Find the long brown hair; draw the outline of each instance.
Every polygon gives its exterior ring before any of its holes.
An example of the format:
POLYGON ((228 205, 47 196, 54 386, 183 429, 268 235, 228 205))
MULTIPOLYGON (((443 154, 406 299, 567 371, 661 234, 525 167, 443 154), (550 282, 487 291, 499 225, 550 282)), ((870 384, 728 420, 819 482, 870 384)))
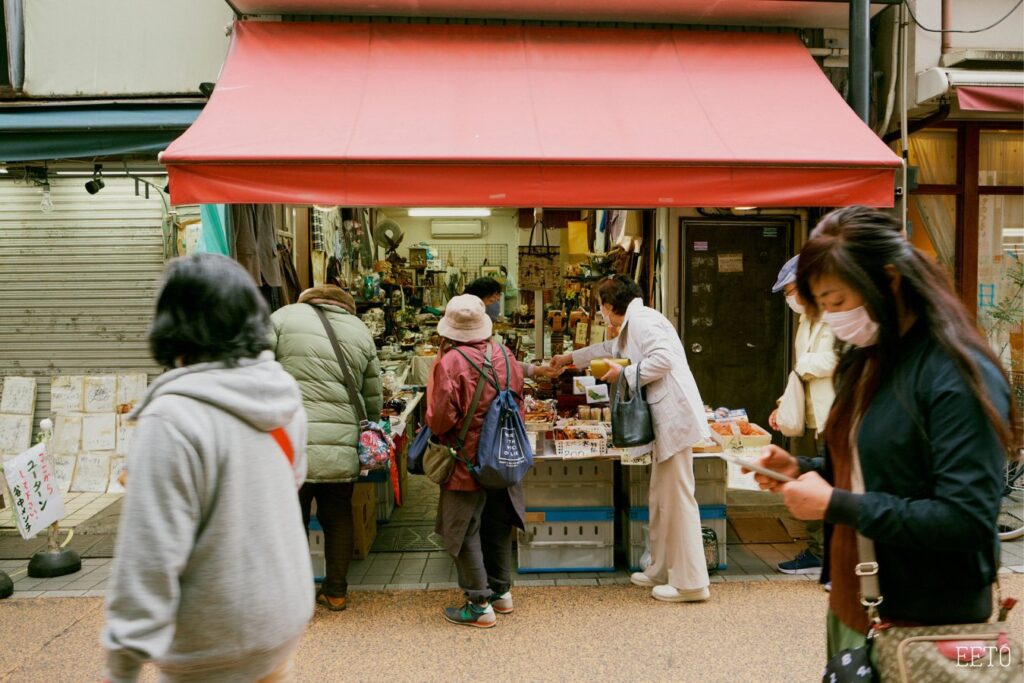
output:
POLYGON ((961 302, 954 294, 945 272, 931 259, 907 241, 895 219, 884 212, 861 206, 833 210, 823 218, 800 253, 797 280, 799 291, 809 310, 818 311, 817 303, 811 293, 811 280, 824 275, 835 276, 859 293, 869 314, 879 325, 879 339, 875 345, 859 349, 844 345, 836 373, 836 395, 834 409, 843 414, 863 414, 882 381, 892 370, 898 356, 900 340, 899 313, 886 266, 891 266, 900 274, 900 293, 905 309, 915 314, 933 339, 953 360, 969 389, 979 402, 1010 455, 1017 446, 1014 424, 1015 404, 1010 400, 1010 421, 1000 414, 989 397, 977 359, 983 358, 1006 375, 996 355, 979 333, 961 302))

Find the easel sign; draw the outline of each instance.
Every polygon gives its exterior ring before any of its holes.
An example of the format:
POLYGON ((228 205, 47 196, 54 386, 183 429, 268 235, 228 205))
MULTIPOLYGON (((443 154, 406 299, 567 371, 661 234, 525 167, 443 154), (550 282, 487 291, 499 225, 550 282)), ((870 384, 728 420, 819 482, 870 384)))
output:
POLYGON ((22 537, 26 540, 34 538, 37 534, 62 518, 65 513, 63 499, 58 486, 56 475, 49 463, 45 450, 45 444, 41 443, 3 463, 3 472, 7 485, 7 494, 13 506, 13 513, 22 537))

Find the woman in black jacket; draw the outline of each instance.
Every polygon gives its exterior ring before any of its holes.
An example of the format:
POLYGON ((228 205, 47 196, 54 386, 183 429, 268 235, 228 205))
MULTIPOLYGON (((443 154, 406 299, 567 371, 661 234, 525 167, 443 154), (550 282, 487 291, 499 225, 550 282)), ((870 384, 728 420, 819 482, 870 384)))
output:
POLYGON ((887 214, 863 206, 836 210, 823 219, 799 255, 798 285, 801 297, 831 325, 842 355, 836 374, 837 395, 828 420, 825 460, 796 458, 775 446, 766 447, 759 464, 799 479, 786 485, 757 474, 762 488, 781 491, 790 512, 800 520, 826 520, 826 559, 821 581, 832 581, 828 622, 829 655, 862 643, 870 625, 859 595, 857 532, 874 541, 883 603, 878 607, 881 619, 902 624, 970 623, 987 621, 992 612, 992 587, 999 565, 997 526, 1005 459, 1014 446, 1009 385, 997 359, 969 318, 938 265, 907 242, 897 223, 887 214), (866 493, 852 493, 852 468, 858 451, 866 493))

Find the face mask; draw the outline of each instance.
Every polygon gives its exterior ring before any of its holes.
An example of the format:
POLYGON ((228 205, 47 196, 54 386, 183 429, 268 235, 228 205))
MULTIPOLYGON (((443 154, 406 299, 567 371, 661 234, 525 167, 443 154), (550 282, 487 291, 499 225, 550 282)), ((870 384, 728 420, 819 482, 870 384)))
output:
POLYGON ((878 341, 879 324, 871 319, 865 307, 861 306, 849 311, 832 313, 826 312, 822 314, 822 321, 829 325, 836 337, 842 341, 861 347, 873 346, 878 341))
POLYGON ((799 315, 803 315, 805 312, 805 307, 797 301, 797 297, 794 293, 794 295, 787 295, 785 298, 788 305, 792 311, 799 315))
POLYGON ((486 304, 485 309, 488 316, 492 321, 496 321, 500 314, 501 310, 501 306, 500 301, 496 301, 492 303, 486 304))
POLYGON ((600 315, 604 322, 607 327, 612 327, 613 325, 602 307, 599 311, 600 315))

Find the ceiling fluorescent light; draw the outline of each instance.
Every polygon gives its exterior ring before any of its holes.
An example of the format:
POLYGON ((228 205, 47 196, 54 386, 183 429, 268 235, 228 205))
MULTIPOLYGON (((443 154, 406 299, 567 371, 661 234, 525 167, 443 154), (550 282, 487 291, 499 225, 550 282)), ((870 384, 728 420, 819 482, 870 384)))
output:
POLYGON ((450 217, 471 217, 478 218, 491 216, 491 210, 488 208, 465 208, 455 207, 451 208, 435 207, 425 207, 421 208, 410 208, 406 211, 408 216, 413 217, 445 218, 450 217))

